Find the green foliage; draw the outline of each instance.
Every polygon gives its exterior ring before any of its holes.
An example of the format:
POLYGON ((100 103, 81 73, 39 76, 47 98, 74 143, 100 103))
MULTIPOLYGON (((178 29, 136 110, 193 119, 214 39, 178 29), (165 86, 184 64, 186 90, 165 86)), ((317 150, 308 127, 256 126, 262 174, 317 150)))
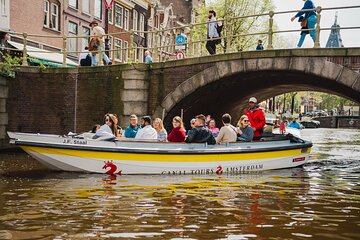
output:
MULTIPOLYGON (((224 25, 223 36, 229 36, 223 42, 228 51, 228 52, 246 50, 255 50, 258 39, 262 39, 265 46, 267 35, 240 36, 238 35, 262 32, 268 32, 268 22, 269 16, 257 16, 246 18, 237 18, 242 16, 262 14, 273 10, 274 8, 271 0, 220 0, 215 2, 214 2, 207 6, 203 6, 197 9, 197 17, 196 22, 206 22, 209 10, 214 9, 217 13, 217 19, 224 19, 224 25)), ((206 40, 206 33, 207 31, 206 24, 202 24, 202 25, 194 27, 193 36, 193 41, 200 40, 198 39, 206 40)))
POLYGON ((331 94, 323 93, 318 94, 320 95, 321 99, 322 99, 321 104, 322 109, 325 109, 330 110, 334 108, 341 110, 343 109, 343 106, 352 106, 356 104, 350 100, 346 99, 342 97, 331 94))
POLYGON ((0 75, 6 77, 15 78, 15 71, 18 66, 20 66, 21 59, 18 57, 13 57, 9 55, 5 55, 1 53, 0 54, 3 61, 1 62, 0 63, 0 75))

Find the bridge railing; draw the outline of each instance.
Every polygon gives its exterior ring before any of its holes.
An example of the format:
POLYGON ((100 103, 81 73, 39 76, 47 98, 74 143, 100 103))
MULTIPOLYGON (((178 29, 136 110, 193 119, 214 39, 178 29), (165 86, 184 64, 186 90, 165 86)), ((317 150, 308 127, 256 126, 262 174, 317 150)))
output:
MULTIPOLYGON (((209 22, 200 22, 196 23, 164 29, 157 29, 150 31, 144 31, 132 30, 125 32, 117 32, 105 35, 100 37, 100 44, 97 56, 99 65, 103 65, 102 54, 105 50, 103 47, 103 37, 115 39, 120 37, 125 34, 130 35, 130 39, 128 42, 124 41, 125 46, 115 46, 111 44, 110 50, 106 50, 112 57, 113 64, 118 61, 126 63, 143 62, 143 54, 137 54, 149 50, 153 55, 153 61, 156 62, 170 60, 175 60, 176 49, 179 45, 175 43, 175 39, 178 34, 187 32, 187 41, 184 45, 185 51, 187 57, 200 57, 208 54, 205 49, 205 45, 208 40, 206 34, 207 26, 209 22), (139 47, 135 42, 135 35, 144 36, 144 39, 148 39, 151 45, 147 47, 139 47), (195 36, 196 31, 199 36, 195 36), (142 59, 138 59, 139 55, 142 59)), ((325 11, 351 9, 360 9, 360 5, 356 6, 332 7, 328 8, 316 7, 318 8, 307 10, 298 10, 275 12, 272 11, 265 13, 219 19, 215 22, 222 22, 224 26, 222 36, 218 38, 213 38, 210 40, 215 40, 220 39, 223 44, 221 44, 224 53, 231 53, 239 50, 232 46, 230 39, 243 38, 251 36, 263 36, 266 40, 268 50, 274 49, 273 42, 274 34, 287 33, 316 30, 316 38, 314 44, 314 48, 320 48, 320 38, 323 31, 333 30, 334 28, 320 28, 322 12, 325 11), (317 16, 316 28, 312 29, 291 29, 279 30, 274 28, 274 17, 285 14, 290 14, 300 12, 308 12, 316 10, 317 16), (248 33, 231 34, 229 30, 232 24, 239 20, 246 19, 259 18, 260 17, 267 21, 267 29, 248 33)), ((68 51, 68 42, 74 39, 86 39, 87 41, 94 36, 53 36, 23 33, 13 32, 8 32, 12 35, 22 40, 22 49, 15 49, 7 47, 1 47, 2 50, 20 51, 22 56, 22 62, 25 67, 28 63, 28 53, 34 52, 42 54, 46 54, 57 53, 62 54, 62 65, 67 67, 67 60, 68 56, 75 56, 85 51, 68 51), (29 42, 39 38, 60 38, 62 42, 62 48, 50 51, 28 50, 29 42)), ((359 25, 335 28, 341 30, 360 29, 360 23, 355 21, 359 25)))

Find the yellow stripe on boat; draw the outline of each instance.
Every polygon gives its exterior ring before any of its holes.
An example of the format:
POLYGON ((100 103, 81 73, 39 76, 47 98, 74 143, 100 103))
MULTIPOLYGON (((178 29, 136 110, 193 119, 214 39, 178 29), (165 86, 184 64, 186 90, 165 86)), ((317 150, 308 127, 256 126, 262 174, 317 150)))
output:
POLYGON ((26 151, 44 154, 52 154, 70 156, 84 158, 92 158, 127 161, 137 161, 160 162, 207 162, 228 161, 251 160, 270 159, 288 157, 310 153, 310 148, 308 148, 307 152, 301 152, 301 149, 284 150, 267 152, 242 153, 210 154, 203 153, 197 154, 183 154, 179 152, 179 154, 170 154, 162 153, 164 154, 148 153, 120 153, 114 152, 78 150, 54 148, 39 147, 27 146, 21 146, 26 151))

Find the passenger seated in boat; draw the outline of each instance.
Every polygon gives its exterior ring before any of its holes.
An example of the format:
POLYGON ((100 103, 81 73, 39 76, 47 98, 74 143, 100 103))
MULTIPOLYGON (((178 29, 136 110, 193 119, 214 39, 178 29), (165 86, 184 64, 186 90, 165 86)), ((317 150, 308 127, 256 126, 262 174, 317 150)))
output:
POLYGON ((187 131, 187 135, 186 133, 187 136, 192 128, 193 129, 195 127, 195 123, 196 119, 194 118, 192 119, 191 119, 190 123, 191 129, 187 131))
POLYGON ((138 131, 141 127, 140 126, 138 123, 138 119, 136 115, 134 114, 132 114, 131 116, 130 114, 129 125, 125 130, 125 138, 135 138, 136 135, 138 131))
POLYGON ((135 139, 157 139, 157 133, 155 129, 151 126, 151 117, 149 116, 143 116, 141 119, 141 129, 139 129, 135 137, 135 139))
POLYGON ((169 142, 184 142, 186 137, 186 134, 182 119, 178 116, 175 116, 172 121, 173 127, 172 131, 170 133, 167 138, 169 142))
POLYGON ((165 142, 167 141, 167 137, 168 135, 166 129, 164 128, 162 120, 159 118, 155 118, 155 120, 153 122, 153 128, 156 130, 157 134, 157 139, 160 141, 165 142))
POLYGON ((214 119, 212 118, 211 118, 208 124, 208 127, 209 129, 212 133, 215 138, 218 136, 219 132, 219 128, 216 127, 216 123, 214 119))
POLYGON ((195 128, 191 129, 186 139, 186 142, 189 143, 201 143, 216 144, 216 141, 212 133, 209 129, 205 127, 205 116, 202 114, 195 116, 196 121, 195 124, 195 128))
POLYGON ((116 115, 108 113, 106 115, 105 113, 104 120, 104 124, 110 127, 111 130, 113 135, 116 137, 120 136, 119 135, 118 128, 118 120, 116 116, 116 115))
POLYGON ((238 125, 237 132, 239 136, 238 136, 237 140, 240 141, 245 141, 249 142, 252 141, 254 135, 254 131, 252 127, 249 124, 249 120, 247 115, 242 115, 239 120, 238 125))
POLYGON ((96 131, 100 129, 101 126, 99 124, 95 124, 97 125, 94 125, 91 131, 91 133, 96 133, 96 131))
POLYGON ((292 118, 292 122, 288 125, 288 127, 297 128, 295 129, 300 129, 301 131, 301 126, 300 125, 296 120, 296 118, 292 118))
POLYGON ((224 144, 230 142, 236 142, 237 138, 237 131, 235 127, 231 125, 231 118, 230 114, 227 114, 227 113, 222 116, 223 127, 221 127, 220 131, 217 137, 216 138, 216 143, 220 144, 224 144))
POLYGON ((274 136, 273 132, 274 128, 274 123, 268 123, 270 122, 266 123, 265 128, 264 126, 263 135, 261 136, 266 137, 270 137, 274 136))

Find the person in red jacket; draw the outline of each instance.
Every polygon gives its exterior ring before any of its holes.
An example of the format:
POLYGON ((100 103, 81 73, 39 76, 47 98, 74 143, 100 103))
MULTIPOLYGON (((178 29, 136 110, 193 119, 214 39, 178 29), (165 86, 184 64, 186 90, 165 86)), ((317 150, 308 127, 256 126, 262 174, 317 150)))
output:
POLYGON ((255 97, 251 97, 249 100, 249 108, 245 111, 245 115, 247 115, 250 122, 250 124, 254 131, 254 135, 253 140, 258 140, 262 137, 263 129, 266 123, 265 119, 265 115, 263 111, 257 107, 257 100, 255 97))
POLYGON ((168 134, 168 138, 167 138, 169 142, 184 142, 186 137, 186 134, 182 119, 178 116, 174 116, 172 124, 173 124, 173 128, 169 135, 168 134))

